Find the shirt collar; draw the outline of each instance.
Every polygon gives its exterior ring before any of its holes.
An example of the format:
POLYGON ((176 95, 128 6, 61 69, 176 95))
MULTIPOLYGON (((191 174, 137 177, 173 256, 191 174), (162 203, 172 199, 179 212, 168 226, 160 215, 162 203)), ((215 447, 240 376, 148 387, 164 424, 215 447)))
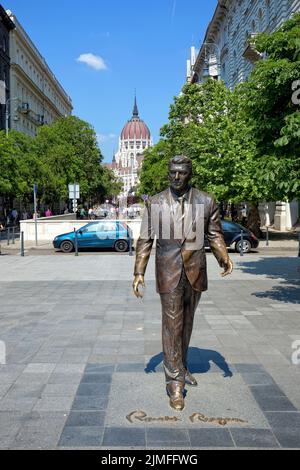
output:
POLYGON ((172 190, 170 187, 170 193, 173 199, 173 200, 177 202, 178 200, 182 199, 186 201, 188 201, 190 196, 191 188, 190 186, 187 191, 181 196, 176 195, 172 190))

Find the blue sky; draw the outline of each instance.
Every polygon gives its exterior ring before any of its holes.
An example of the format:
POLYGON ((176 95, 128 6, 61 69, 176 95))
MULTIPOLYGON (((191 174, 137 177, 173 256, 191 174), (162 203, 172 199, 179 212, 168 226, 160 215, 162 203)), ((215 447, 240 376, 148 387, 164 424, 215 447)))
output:
POLYGON ((180 90, 185 80, 186 60, 189 55, 189 49, 192 44, 199 46, 217 4, 217 0, 116 0, 42 0, 4 0, 0 1, 6 9, 12 10, 46 60, 52 70, 73 101, 74 114, 91 123, 99 136, 101 149, 106 161, 111 161, 113 149, 117 149, 119 135, 125 122, 131 117, 134 97, 134 89, 136 88, 140 114, 151 130, 154 142, 158 141, 160 127, 167 122, 169 107, 174 97, 180 90))

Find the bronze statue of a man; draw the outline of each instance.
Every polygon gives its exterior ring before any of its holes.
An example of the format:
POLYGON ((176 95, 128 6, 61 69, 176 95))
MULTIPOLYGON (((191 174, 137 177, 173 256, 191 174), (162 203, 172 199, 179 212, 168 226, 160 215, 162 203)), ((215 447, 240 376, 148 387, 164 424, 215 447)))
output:
POLYGON ((228 255, 222 232, 218 208, 213 197, 208 194, 190 186, 190 182, 192 175, 192 163, 190 159, 184 156, 176 156, 169 162, 169 174, 170 188, 152 197, 147 201, 143 219, 140 237, 137 242, 133 287, 136 297, 142 297, 139 289, 140 285, 145 286, 144 276, 151 252, 155 236, 156 236, 156 278, 157 290, 160 295, 162 308, 162 336, 166 385, 171 407, 179 412, 184 409, 184 399, 183 395, 185 384, 196 386, 197 382, 188 370, 187 363, 187 354, 193 327, 194 314, 203 291, 207 290, 207 280, 206 257, 204 245, 204 235, 206 235, 211 249, 219 264, 224 270, 222 276, 230 275, 234 266, 228 255), (198 234, 202 235, 203 241, 196 240, 198 234))

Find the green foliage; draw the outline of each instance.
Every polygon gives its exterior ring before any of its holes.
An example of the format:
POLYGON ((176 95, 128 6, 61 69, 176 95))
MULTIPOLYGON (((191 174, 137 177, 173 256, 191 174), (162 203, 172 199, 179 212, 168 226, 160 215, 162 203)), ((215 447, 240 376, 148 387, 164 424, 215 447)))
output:
POLYGON ((300 14, 296 14, 292 19, 288 21, 277 31, 271 34, 265 33, 258 36, 255 41, 256 47, 259 51, 266 53, 266 58, 258 62, 249 79, 241 88, 242 101, 245 117, 257 148, 257 156, 256 179, 259 184, 267 184, 268 191, 267 198, 275 200, 281 199, 288 200, 299 198, 300 162, 300 115, 299 104, 293 102, 292 98, 293 92, 293 83, 300 80, 300 14))
POLYGON ((224 83, 210 80, 203 85, 185 85, 180 96, 176 97, 170 111, 169 123, 161 129, 162 139, 159 144, 147 152, 143 166, 141 178, 141 192, 152 193, 163 189, 167 183, 167 164, 170 157, 179 154, 184 154, 191 158, 193 162, 194 173, 193 184, 205 191, 213 192, 219 200, 237 201, 242 200, 247 196, 258 197, 256 189, 249 180, 248 174, 253 161, 253 146, 245 129, 245 123, 239 109, 237 98, 237 94, 227 89, 224 83))
POLYGON ((0 164, 1 168, 0 177, 0 195, 12 198, 14 197, 27 198, 32 191, 34 182, 41 177, 41 169, 37 158, 32 149, 32 139, 25 135, 12 130, 7 138, 4 131, 0 131, 0 164))
POLYGON ((141 181, 139 186, 138 193, 140 195, 147 194, 152 195, 161 191, 167 186, 168 180, 167 174, 168 162, 172 155, 168 143, 165 141, 161 140, 157 145, 146 150, 140 178, 141 181))
POLYGON ((60 200, 68 200, 68 183, 79 182, 81 189, 81 195, 83 199, 103 199, 106 194, 113 194, 118 187, 111 172, 101 165, 102 157, 97 141, 95 132, 89 124, 75 117, 71 116, 57 121, 51 125, 41 127, 35 139, 11 130, 7 139, 4 132, 0 132, 0 162, 1 166, 0 181, 0 195, 7 197, 19 197, 25 199, 31 199, 34 181, 38 183, 40 200, 46 204, 50 204, 60 200))

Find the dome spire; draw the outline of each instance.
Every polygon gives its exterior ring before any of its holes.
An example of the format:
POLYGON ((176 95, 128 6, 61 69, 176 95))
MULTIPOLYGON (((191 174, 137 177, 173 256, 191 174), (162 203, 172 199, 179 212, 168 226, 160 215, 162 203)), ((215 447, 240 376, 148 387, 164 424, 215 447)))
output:
POLYGON ((135 93, 135 97, 134 101, 133 116, 134 118, 138 118, 139 117, 139 113, 137 103, 136 94, 136 90, 135 93))

